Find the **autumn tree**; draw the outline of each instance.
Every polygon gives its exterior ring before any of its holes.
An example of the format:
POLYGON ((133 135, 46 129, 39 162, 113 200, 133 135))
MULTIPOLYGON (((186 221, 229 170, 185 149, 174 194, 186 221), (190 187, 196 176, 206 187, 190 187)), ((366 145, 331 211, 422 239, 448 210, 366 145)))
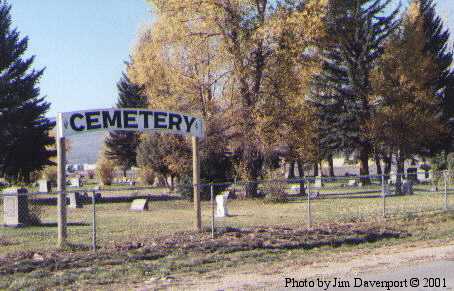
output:
POLYGON ((369 100, 370 104, 375 104, 377 109, 372 121, 368 123, 372 139, 377 143, 381 143, 393 148, 396 153, 397 168, 396 193, 401 194, 401 176, 404 172, 404 163, 405 159, 425 148, 444 131, 443 125, 439 117, 440 101, 432 89, 431 84, 426 80, 433 80, 439 73, 439 69, 432 55, 425 50, 424 31, 424 22, 418 11, 417 3, 413 2, 407 11, 401 26, 391 37, 386 46, 385 52, 380 59, 372 75, 372 87, 374 93, 369 100))
MULTIPOLYGON (((279 9, 296 10, 304 11, 299 16, 306 14, 307 18, 312 11, 304 9, 309 1, 268 1, 264 0, 254 1, 220 1, 216 0, 196 1, 150 1, 163 23, 162 30, 167 29, 166 35, 179 33, 178 42, 189 44, 184 51, 184 64, 192 58, 191 51, 196 54, 195 59, 205 56, 212 56, 213 60, 209 64, 210 72, 205 80, 216 80, 216 85, 210 86, 212 95, 221 97, 215 104, 226 118, 224 122, 226 126, 223 130, 228 136, 228 146, 234 153, 235 168, 237 173, 243 180, 250 181, 246 187, 246 196, 254 196, 257 192, 256 180, 262 173, 264 158, 264 143, 259 131, 261 122, 258 113, 269 95, 267 77, 271 75, 270 63, 277 52, 276 48, 278 44, 271 27, 277 13, 279 9), (199 45, 207 43, 210 47, 208 54, 204 54, 205 50, 199 45), (197 49, 192 49, 195 44, 197 49)), ((174 42, 171 46, 171 56, 166 56, 166 60, 172 59, 179 54, 174 42)), ((299 22, 300 26, 304 27, 307 23, 299 22)), ((200 65, 189 67, 190 68, 200 68, 200 65)), ((186 76, 192 70, 185 70, 186 76)), ((168 66, 158 66, 159 70, 168 66)), ((195 102, 198 106, 205 103, 195 102)), ((173 76, 166 74, 167 79, 173 76)))
MULTIPOLYGON (((313 108, 307 99, 309 84, 313 74, 319 70, 320 63, 316 53, 318 43, 323 36, 324 29, 322 18, 324 17, 325 7, 321 1, 310 1, 303 7, 283 7, 277 10, 269 24, 268 32, 272 41, 275 45, 273 53, 269 58, 264 79, 264 99, 260 104, 256 112, 258 123, 258 134, 269 151, 278 148, 284 148, 283 157, 290 163, 296 164, 300 178, 304 178, 304 166, 309 163, 317 163, 319 158, 317 127, 318 122, 313 108)), ((300 191, 304 194, 304 184, 301 183, 300 191)))
MULTIPOLYGON (((170 3, 157 3, 154 7, 157 17, 156 21, 143 32, 134 51, 132 64, 128 72, 132 79, 143 86, 145 92, 150 98, 150 107, 178 111, 189 112, 204 119, 205 123, 206 137, 200 141, 201 154, 201 177, 203 182, 215 182, 226 181, 229 177, 230 161, 226 156, 228 143, 224 109, 226 105, 221 98, 223 85, 226 80, 227 73, 225 69, 223 60, 220 55, 218 42, 210 37, 206 38, 192 31, 202 29, 200 22, 181 22, 173 10, 168 10, 170 3)), ((161 158, 171 165, 187 165, 190 161, 191 155, 185 155, 183 149, 190 147, 187 139, 177 136, 159 136, 159 144, 174 143, 179 143, 183 152, 165 156, 161 158)), ((186 171, 178 171, 177 176, 189 176, 189 170, 183 167, 186 171)), ((153 145, 146 137, 145 144, 153 145)), ((153 158, 159 158, 158 154, 153 158)))

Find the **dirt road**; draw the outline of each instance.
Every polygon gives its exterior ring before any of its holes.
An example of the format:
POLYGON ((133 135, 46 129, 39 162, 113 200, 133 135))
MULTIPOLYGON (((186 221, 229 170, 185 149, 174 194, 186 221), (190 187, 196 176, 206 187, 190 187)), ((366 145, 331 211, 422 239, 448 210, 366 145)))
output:
POLYGON ((179 290, 185 289, 190 290, 387 290, 386 285, 392 290, 454 290, 454 242, 424 242, 367 250, 353 251, 334 256, 326 256, 318 262, 310 264, 299 264, 298 260, 276 263, 271 265, 267 264, 256 265, 253 269, 247 266, 226 274, 219 273, 210 273, 201 278, 178 278, 174 281, 167 284, 150 283, 138 289, 153 289, 157 287, 179 290), (371 281, 379 281, 385 287, 375 288, 370 287, 371 281), (440 286, 439 288, 423 287, 427 285, 440 286), (398 284, 399 288, 392 288, 390 284, 398 284), (309 287, 311 280, 315 287, 309 287), (386 281, 394 281, 394 283, 383 283, 386 281), (324 284, 317 281, 325 281, 324 284), (335 283, 337 288, 333 287, 335 283))

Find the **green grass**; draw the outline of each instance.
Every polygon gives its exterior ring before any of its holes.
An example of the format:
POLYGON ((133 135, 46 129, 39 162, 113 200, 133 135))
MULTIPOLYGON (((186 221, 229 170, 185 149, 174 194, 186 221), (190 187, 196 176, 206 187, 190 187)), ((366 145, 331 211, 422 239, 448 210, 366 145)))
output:
MULTIPOLYGON (((29 290, 57 288, 90 290, 97 289, 129 289, 151 279, 161 281, 175 277, 186 278, 194 278, 209 273, 215 276, 216 272, 232 272, 240 268, 252 270, 278 262, 297 262, 301 265, 319 262, 321 254, 324 258, 338 257, 339 253, 355 251, 361 252, 380 247, 426 240, 452 241, 454 237, 454 213, 434 213, 421 216, 417 215, 389 219, 385 224, 397 229, 403 229, 411 233, 410 237, 399 239, 388 239, 357 245, 342 245, 338 247, 325 246, 311 249, 257 249, 244 251, 226 252, 222 250, 215 250, 211 252, 188 252, 174 251, 164 257, 152 259, 126 260, 116 253, 111 253, 109 259, 103 259, 102 255, 88 265, 53 271, 49 268, 37 269, 30 272, 17 272, 13 274, 3 275, 0 281, 0 289, 29 290)), ((140 253, 141 249, 129 251, 129 255, 140 253)))
MULTIPOLYGON (((145 237, 155 237, 193 229, 193 222, 195 218, 192 202, 181 200, 150 202, 150 212, 129 212, 130 203, 100 203, 96 204, 97 234, 98 243, 101 247, 123 242, 135 241, 145 237)), ((265 203, 261 200, 233 200, 229 202, 229 211, 232 216, 227 218, 216 218, 216 227, 288 226, 306 226, 308 222, 308 201, 303 197, 285 204, 273 204, 265 203)), ((311 201, 311 212, 313 226, 321 223, 381 220, 383 211, 383 198, 339 198, 337 199, 317 199, 311 201)), ((56 206, 42 206, 42 222, 48 226, 38 226, 15 229, 7 228, 0 228, 0 255, 22 251, 37 251, 55 249, 57 233, 56 220, 56 206)), ((411 196, 386 197, 386 213, 388 217, 405 217, 412 213, 427 212, 442 210, 444 206, 444 194, 419 192, 411 196)), ((83 209, 68 209, 68 216, 69 228, 68 239, 70 243, 89 246, 91 242, 92 226, 92 205, 84 205, 83 209)), ((208 228, 211 224, 211 208, 209 202, 202 202, 202 213, 203 225, 208 228)), ((454 197, 450 197, 450 204, 454 209, 454 197)), ((3 207, 0 207, 0 216, 3 217, 3 207)))

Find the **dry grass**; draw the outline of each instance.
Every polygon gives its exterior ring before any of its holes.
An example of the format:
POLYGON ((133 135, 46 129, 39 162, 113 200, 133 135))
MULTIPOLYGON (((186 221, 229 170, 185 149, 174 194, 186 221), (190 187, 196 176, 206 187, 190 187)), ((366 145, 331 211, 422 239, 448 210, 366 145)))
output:
MULTIPOLYGON (((101 247, 123 242, 134 241, 149 237, 156 237, 193 229, 194 214, 192 202, 182 200, 173 200, 169 201, 150 201, 150 212, 129 212, 130 203, 103 203, 97 204, 97 232, 98 242, 101 247)), ((306 198, 299 198, 287 203, 271 204, 265 203, 261 200, 233 200, 229 202, 229 210, 231 217, 216 219, 216 227, 223 227, 283 226, 296 227, 306 226, 308 222, 308 204, 306 198)), ((330 222, 382 221, 383 202, 382 198, 340 198, 338 199, 320 199, 311 201, 311 212, 313 225, 330 222)), ((25 250, 50 250, 55 248, 57 232, 56 223, 56 206, 41 206, 41 220, 44 225, 17 229, 2 228, 0 238, 10 243, 0 247, 0 255, 25 250)), ((390 197, 386 199, 387 217, 406 217, 414 213, 436 211, 444 208, 444 196, 436 193, 423 194, 419 193, 412 196, 390 197)), ((69 233, 69 242, 79 245, 91 245, 91 239, 92 205, 86 205, 81 209, 68 209, 69 233)), ((211 210, 209 202, 202 202, 202 213, 203 225, 208 228, 211 223, 211 210)), ((454 198, 450 198, 452 207, 454 205, 454 198)), ((0 216, 3 216, 3 209, 0 209, 0 216)))

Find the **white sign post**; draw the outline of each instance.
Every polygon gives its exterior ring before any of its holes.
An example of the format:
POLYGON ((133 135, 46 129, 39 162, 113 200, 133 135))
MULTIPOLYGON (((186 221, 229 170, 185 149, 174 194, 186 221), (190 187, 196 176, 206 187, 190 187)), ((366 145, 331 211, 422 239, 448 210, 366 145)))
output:
POLYGON ((195 216, 195 227, 199 232, 202 228, 201 223, 200 188, 200 179, 198 139, 204 139, 204 123, 202 119, 182 113, 172 112, 161 110, 155 110, 135 108, 111 108, 107 109, 101 109, 87 110, 59 113, 57 117, 57 144, 58 166, 58 188, 59 192, 58 201, 58 243, 61 248, 66 244, 67 231, 66 220, 66 206, 65 185, 66 181, 65 172, 65 138, 70 136, 87 133, 103 131, 121 131, 156 132, 184 135, 188 135, 192 137, 193 156, 193 188, 195 216))

